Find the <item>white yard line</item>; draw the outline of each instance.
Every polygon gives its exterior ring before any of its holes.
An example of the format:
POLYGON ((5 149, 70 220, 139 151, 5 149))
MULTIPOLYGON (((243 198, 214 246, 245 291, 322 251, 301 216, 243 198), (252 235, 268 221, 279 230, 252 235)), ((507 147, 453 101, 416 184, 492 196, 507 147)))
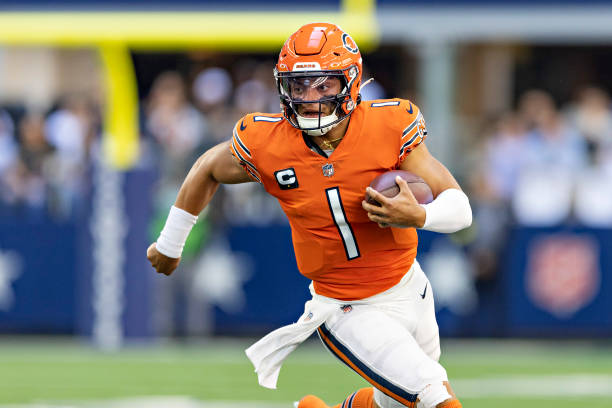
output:
POLYGON ((612 375, 574 374, 570 375, 522 376, 524 375, 468 379, 459 379, 451 380, 451 384, 458 396, 469 398, 520 396, 551 397, 557 396, 561 397, 582 396, 612 396, 612 375))
POLYGON ((259 401, 237 401, 233 402, 225 401, 202 401, 186 396, 150 396, 146 397, 137 397, 81 402, 76 402, 56 403, 50 404, 44 403, 16 405, 0 405, 1 408, 170 408, 168 407, 177 408, 291 408, 293 403, 282 403, 259 401))
POLYGON ((95 403, 78 406, 78 408, 170 408, 246 408, 291 408, 293 404, 279 403, 272 403, 263 401, 257 402, 249 402, 207 401, 201 401, 193 398, 182 396, 160 396, 158 397, 144 397, 128 398, 119 400, 101 401, 95 403))

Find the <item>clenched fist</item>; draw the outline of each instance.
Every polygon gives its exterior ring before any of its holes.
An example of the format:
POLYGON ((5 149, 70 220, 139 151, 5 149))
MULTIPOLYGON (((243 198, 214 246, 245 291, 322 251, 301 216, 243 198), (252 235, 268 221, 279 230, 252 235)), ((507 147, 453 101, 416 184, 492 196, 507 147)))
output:
POLYGON ((164 255, 159 252, 156 247, 156 243, 152 243, 147 250, 147 257, 151 264, 156 270, 157 272, 168 276, 172 274, 179 264, 181 258, 171 258, 164 255))

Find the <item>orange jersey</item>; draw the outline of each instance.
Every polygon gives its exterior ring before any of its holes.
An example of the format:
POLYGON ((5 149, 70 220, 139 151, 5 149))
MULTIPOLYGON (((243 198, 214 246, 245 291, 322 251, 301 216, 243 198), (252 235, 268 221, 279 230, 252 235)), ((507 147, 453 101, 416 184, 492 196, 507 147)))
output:
POLYGON ((266 191, 278 199, 290 222, 293 243, 299 271, 314 282, 314 288, 317 294, 342 300, 362 299, 379 293, 395 285, 410 268, 417 253, 417 234, 414 228, 381 228, 370 220, 361 205, 366 187, 379 174, 397 168, 409 152, 424 140, 427 134, 424 120, 417 106, 406 100, 391 99, 363 102, 353 112, 344 138, 328 158, 317 153, 308 146, 301 131, 293 127, 279 114, 250 113, 236 124, 230 149, 252 178, 263 184, 266 191))

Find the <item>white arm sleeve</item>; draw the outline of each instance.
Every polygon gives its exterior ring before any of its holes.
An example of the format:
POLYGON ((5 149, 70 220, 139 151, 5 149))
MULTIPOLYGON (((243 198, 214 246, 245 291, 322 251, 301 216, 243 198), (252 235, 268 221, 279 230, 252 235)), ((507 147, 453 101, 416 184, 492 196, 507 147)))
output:
POLYGON ((425 208, 426 214, 426 218, 424 226, 421 229, 444 233, 450 233, 458 231, 471 225, 472 221, 472 213, 468 198, 464 192, 457 189, 447 189, 440 193, 431 203, 421 205, 425 208))

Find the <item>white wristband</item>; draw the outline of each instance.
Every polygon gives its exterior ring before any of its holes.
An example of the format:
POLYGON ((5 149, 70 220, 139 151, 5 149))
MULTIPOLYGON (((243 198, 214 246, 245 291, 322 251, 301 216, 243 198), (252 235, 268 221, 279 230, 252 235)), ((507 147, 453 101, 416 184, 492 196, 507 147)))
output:
POLYGON ((192 228, 197 221, 198 217, 193 215, 186 211, 174 206, 172 206, 165 224, 156 243, 157 250, 162 254, 171 258, 180 258, 187 238, 192 228))
POLYGON ((468 198, 463 191, 456 189, 447 189, 439 194, 431 203, 422 205, 426 211, 426 219, 424 225, 421 229, 445 233, 452 233, 472 225, 472 213, 468 198))

